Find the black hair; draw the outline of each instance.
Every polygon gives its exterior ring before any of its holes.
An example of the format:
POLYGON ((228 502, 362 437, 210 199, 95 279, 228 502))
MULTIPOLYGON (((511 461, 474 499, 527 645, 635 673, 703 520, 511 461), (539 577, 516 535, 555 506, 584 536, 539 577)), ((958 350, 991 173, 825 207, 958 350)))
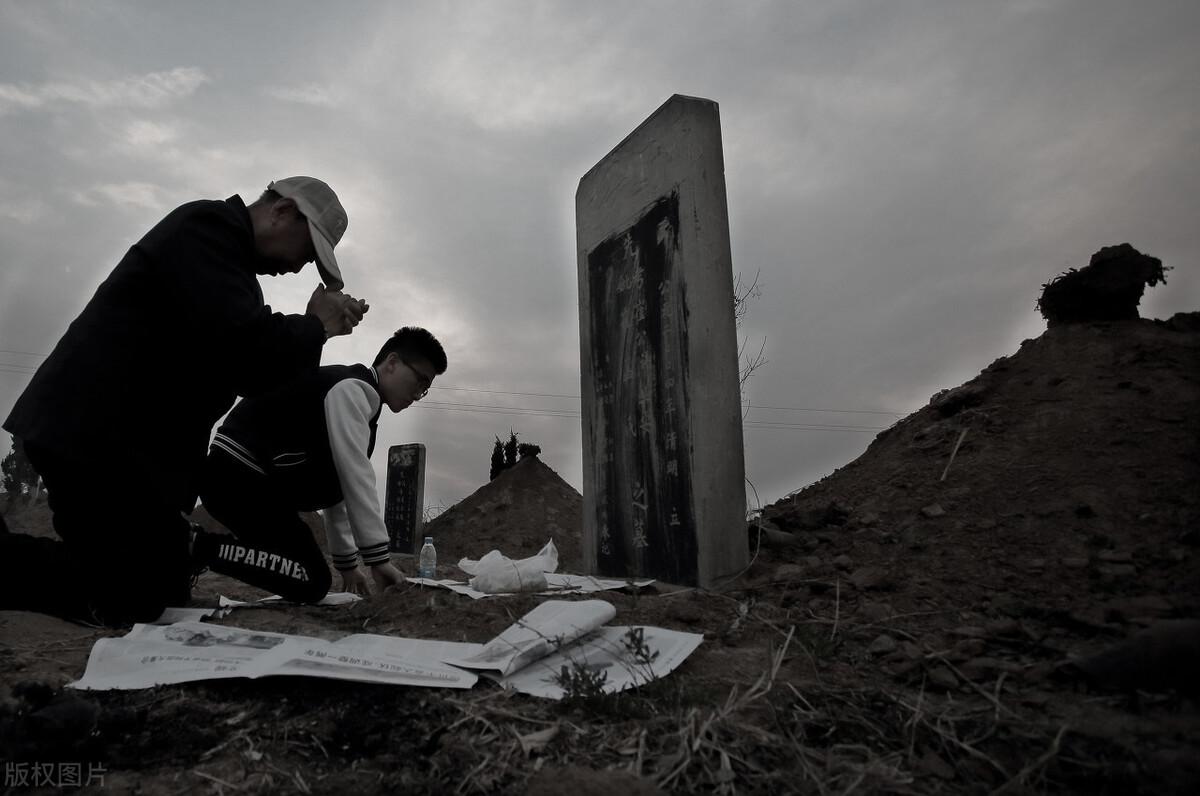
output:
POLYGON ((383 344, 372 365, 377 366, 391 353, 396 352, 401 358, 410 357, 423 357, 434 367, 436 375, 442 375, 447 369, 447 358, 441 343, 426 329, 418 327, 403 327, 383 344))

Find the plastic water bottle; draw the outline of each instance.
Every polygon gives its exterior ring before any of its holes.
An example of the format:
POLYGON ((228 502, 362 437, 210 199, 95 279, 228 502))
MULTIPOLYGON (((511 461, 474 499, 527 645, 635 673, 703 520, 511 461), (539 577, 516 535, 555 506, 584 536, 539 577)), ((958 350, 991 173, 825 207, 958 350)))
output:
POLYGON ((433 537, 426 536, 422 547, 419 554, 418 577, 432 579, 436 577, 436 564, 437 556, 433 541, 433 537))

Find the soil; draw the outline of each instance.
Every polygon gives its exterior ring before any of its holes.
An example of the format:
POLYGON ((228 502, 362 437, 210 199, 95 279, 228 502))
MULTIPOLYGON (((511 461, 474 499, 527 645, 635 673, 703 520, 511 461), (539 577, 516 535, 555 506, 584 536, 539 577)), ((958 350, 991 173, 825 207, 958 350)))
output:
MULTIPOLYGON (((662 584, 640 593, 606 592, 621 624, 649 624, 704 634, 705 642, 673 675, 621 695, 552 701, 508 694, 482 682, 466 693, 293 678, 197 683, 131 692, 75 692, 61 687, 81 674, 93 641, 116 631, 83 627, 30 613, 0 612, 0 743, 6 762, 90 761, 102 766, 107 790, 139 793, 216 792, 645 793, 990 793, 995 792, 1194 793, 1200 781, 1200 339, 1200 313, 1160 320, 1058 325, 879 435, 864 455, 823 480, 766 508, 747 527, 751 566, 718 590, 679 589, 662 584)), ((455 573, 454 561, 496 548, 513 557, 529 555, 554 538, 566 572, 579 564, 581 497, 539 459, 527 458, 431 523, 443 575, 455 573)), ((535 595, 478 600, 408 584, 349 607, 286 607, 233 613, 221 623, 334 638, 354 631, 484 642, 539 602, 535 595)), ((199 581, 193 603, 210 605, 218 595, 258 597, 253 589, 210 573, 199 581)), ((43 504, 9 506, 6 517, 13 531, 51 532, 43 504)), ((412 574, 412 557, 397 557, 397 565, 412 574)))

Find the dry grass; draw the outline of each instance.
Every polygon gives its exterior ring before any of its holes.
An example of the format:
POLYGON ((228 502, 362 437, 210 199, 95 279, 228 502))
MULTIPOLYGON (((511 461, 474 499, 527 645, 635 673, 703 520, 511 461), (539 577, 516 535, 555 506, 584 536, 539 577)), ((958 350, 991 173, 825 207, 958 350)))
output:
MULTIPOLYGON (((1007 704, 1005 676, 998 677, 990 691, 980 686, 952 693, 932 691, 923 678, 914 685, 889 688, 838 685, 829 675, 795 683, 780 678, 783 665, 800 642, 794 625, 768 656, 762 671, 749 684, 734 684, 715 707, 690 698, 683 684, 660 680, 636 691, 590 699, 584 704, 532 701, 494 690, 471 698, 450 698, 459 717, 447 727, 458 748, 474 750, 453 786, 454 793, 521 792, 530 775, 543 767, 573 764, 598 771, 619 770, 650 780, 666 792, 719 794, 789 792, 825 794, 876 793, 1026 793, 1073 789, 1102 781, 1096 768, 1083 761, 1096 759, 1098 742, 1019 704, 1007 704)), ((1103 753, 1121 757, 1114 746, 1103 753)))

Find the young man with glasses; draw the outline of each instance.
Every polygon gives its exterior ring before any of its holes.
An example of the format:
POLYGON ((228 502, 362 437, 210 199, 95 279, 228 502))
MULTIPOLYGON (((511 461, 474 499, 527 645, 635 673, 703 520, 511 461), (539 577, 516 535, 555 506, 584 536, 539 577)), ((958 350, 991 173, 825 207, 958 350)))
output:
POLYGON ((403 576, 390 562, 387 536, 370 460, 382 406, 398 413, 426 395, 435 377, 445 372, 448 363, 440 342, 424 328, 404 327, 382 346, 372 365, 335 365, 322 367, 270 394, 245 399, 232 410, 214 437, 202 479, 200 499, 210 515, 232 532, 233 536, 197 530, 192 547, 193 571, 210 569, 298 602, 319 602, 330 589, 332 579, 322 551, 298 512, 323 509, 329 550, 345 591, 366 594, 369 582, 358 565, 361 556, 379 590, 403 581, 403 576))

